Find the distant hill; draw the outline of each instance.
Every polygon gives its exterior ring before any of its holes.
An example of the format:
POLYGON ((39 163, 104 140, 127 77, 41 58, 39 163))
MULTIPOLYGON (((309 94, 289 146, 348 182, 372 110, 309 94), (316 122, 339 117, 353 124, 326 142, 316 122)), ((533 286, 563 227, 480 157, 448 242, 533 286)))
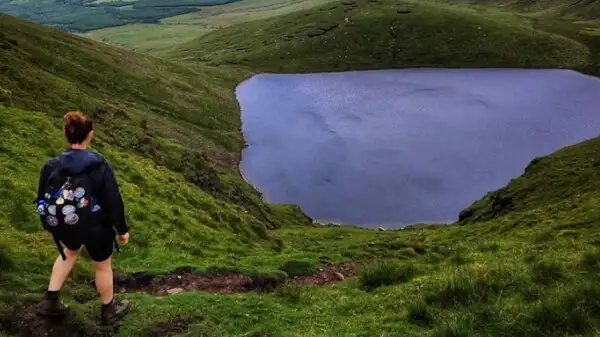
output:
POLYGON ((404 67, 536 67, 582 68, 587 66, 590 52, 586 45, 572 39, 537 29, 527 22, 511 14, 494 11, 482 11, 465 7, 426 2, 413 2, 382 0, 348 0, 265 20, 245 23, 225 28, 202 36, 182 45, 169 56, 192 62, 203 62, 214 65, 237 65, 264 71, 279 72, 334 71, 404 67))
POLYGON ((159 19, 197 11, 203 6, 211 6, 234 2, 240 0, 126 0, 122 1, 98 0, 68 0, 64 1, 54 0, 0 0, 0 12, 19 16, 31 21, 55 26, 64 30, 84 32, 85 31, 134 23, 157 23, 159 19))
POLYGON ((596 0, 543 0, 539 1, 533 0, 467 0, 466 3, 478 4, 493 5, 516 10, 527 13, 528 12, 538 13, 549 16, 560 16, 568 18, 589 19, 598 19, 600 16, 600 1, 596 0))

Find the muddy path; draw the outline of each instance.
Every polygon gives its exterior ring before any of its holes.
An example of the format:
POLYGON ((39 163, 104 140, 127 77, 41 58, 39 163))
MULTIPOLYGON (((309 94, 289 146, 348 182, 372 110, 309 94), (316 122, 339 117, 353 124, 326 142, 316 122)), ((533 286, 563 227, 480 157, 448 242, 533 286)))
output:
POLYGON ((229 294, 256 291, 269 291, 274 289, 281 283, 285 281, 309 285, 322 286, 338 283, 353 275, 357 262, 347 262, 339 264, 335 264, 322 268, 316 274, 291 277, 286 280, 282 280, 272 276, 252 276, 244 274, 228 272, 208 274, 195 272, 190 268, 182 268, 163 275, 154 275, 143 273, 115 277, 115 289, 116 293, 123 292, 142 291, 157 296, 172 295, 187 291, 202 291, 223 294, 229 294))
POLYGON ((21 306, 14 308, 14 310, 0 317, 0 331, 7 332, 12 336, 27 337, 105 337, 118 335, 118 327, 102 327, 81 321, 73 312, 69 311, 66 316, 56 317, 43 317, 38 314, 38 302, 30 301, 21 306))
MULTIPOLYGON (((322 268, 313 274, 279 279, 272 276, 260 276, 229 272, 213 273, 199 273, 190 268, 181 268, 169 273, 156 275, 141 273, 115 277, 115 292, 144 292, 156 296, 164 296, 173 295, 187 291, 202 291, 219 294, 229 294, 256 291, 265 292, 273 291, 284 282, 318 286, 331 285, 342 282, 347 278, 353 276, 358 262, 347 262, 339 264, 332 264, 322 268)), ((89 321, 83 321, 71 311, 64 317, 47 318, 39 315, 38 311, 39 301, 30 301, 0 316, 0 332, 7 332, 10 336, 27 337, 95 337, 118 336, 119 327, 103 327, 96 324, 97 317, 89 321)), ((201 316, 196 317, 182 317, 159 323, 146 332, 146 336, 168 336, 186 331, 190 325, 202 320, 201 316)), ((90 282, 90 286, 94 286, 94 282, 90 282)))

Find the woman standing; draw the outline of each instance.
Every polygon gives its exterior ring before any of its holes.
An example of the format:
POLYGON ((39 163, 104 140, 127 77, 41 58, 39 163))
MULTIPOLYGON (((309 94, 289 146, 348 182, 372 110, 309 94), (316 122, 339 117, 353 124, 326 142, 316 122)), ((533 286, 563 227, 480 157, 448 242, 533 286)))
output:
POLYGON ((94 136, 93 123, 80 112, 69 112, 64 117, 64 134, 70 146, 60 155, 48 161, 41 171, 38 190, 38 211, 44 227, 51 232, 59 249, 60 256, 54 262, 47 292, 41 304, 40 313, 47 316, 64 315, 67 308, 59 298, 59 292, 74 266, 84 245, 94 264, 96 286, 102 303, 101 312, 102 323, 112 325, 127 315, 129 308, 129 303, 114 298, 113 287, 112 254, 116 244, 115 235, 119 235, 121 244, 127 244, 129 240, 129 230, 125 220, 124 206, 117 182, 110 164, 99 154, 89 151, 88 147, 94 136))

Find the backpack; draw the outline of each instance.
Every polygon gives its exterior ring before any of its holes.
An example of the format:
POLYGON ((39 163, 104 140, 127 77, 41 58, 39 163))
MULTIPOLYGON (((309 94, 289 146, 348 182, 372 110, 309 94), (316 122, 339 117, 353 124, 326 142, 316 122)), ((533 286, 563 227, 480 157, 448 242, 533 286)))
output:
POLYGON ((89 175, 92 170, 97 165, 91 165, 77 175, 70 172, 68 168, 61 167, 54 169, 48 178, 44 188, 44 198, 38 201, 38 212, 43 228, 52 234, 63 259, 66 260, 59 238, 68 238, 72 241, 83 243, 93 239, 89 234, 91 229, 102 225, 100 216, 96 213, 99 207, 95 202, 93 184, 89 175))

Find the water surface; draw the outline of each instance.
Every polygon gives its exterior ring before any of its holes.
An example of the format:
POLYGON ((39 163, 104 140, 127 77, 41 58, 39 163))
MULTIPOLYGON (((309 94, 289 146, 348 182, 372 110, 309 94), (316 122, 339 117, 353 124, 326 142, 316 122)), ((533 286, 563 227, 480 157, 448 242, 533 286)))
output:
POLYGON ((237 93, 242 109, 243 131, 249 146, 243 153, 241 169, 246 178, 262 193, 268 202, 297 204, 315 220, 361 225, 399 227, 416 222, 451 222, 456 220, 460 211, 489 191, 502 187, 512 178, 518 176, 534 157, 548 154, 567 145, 597 136, 600 132, 600 80, 567 70, 464 70, 411 69, 401 70, 296 75, 264 74, 255 76, 238 87, 237 93))

